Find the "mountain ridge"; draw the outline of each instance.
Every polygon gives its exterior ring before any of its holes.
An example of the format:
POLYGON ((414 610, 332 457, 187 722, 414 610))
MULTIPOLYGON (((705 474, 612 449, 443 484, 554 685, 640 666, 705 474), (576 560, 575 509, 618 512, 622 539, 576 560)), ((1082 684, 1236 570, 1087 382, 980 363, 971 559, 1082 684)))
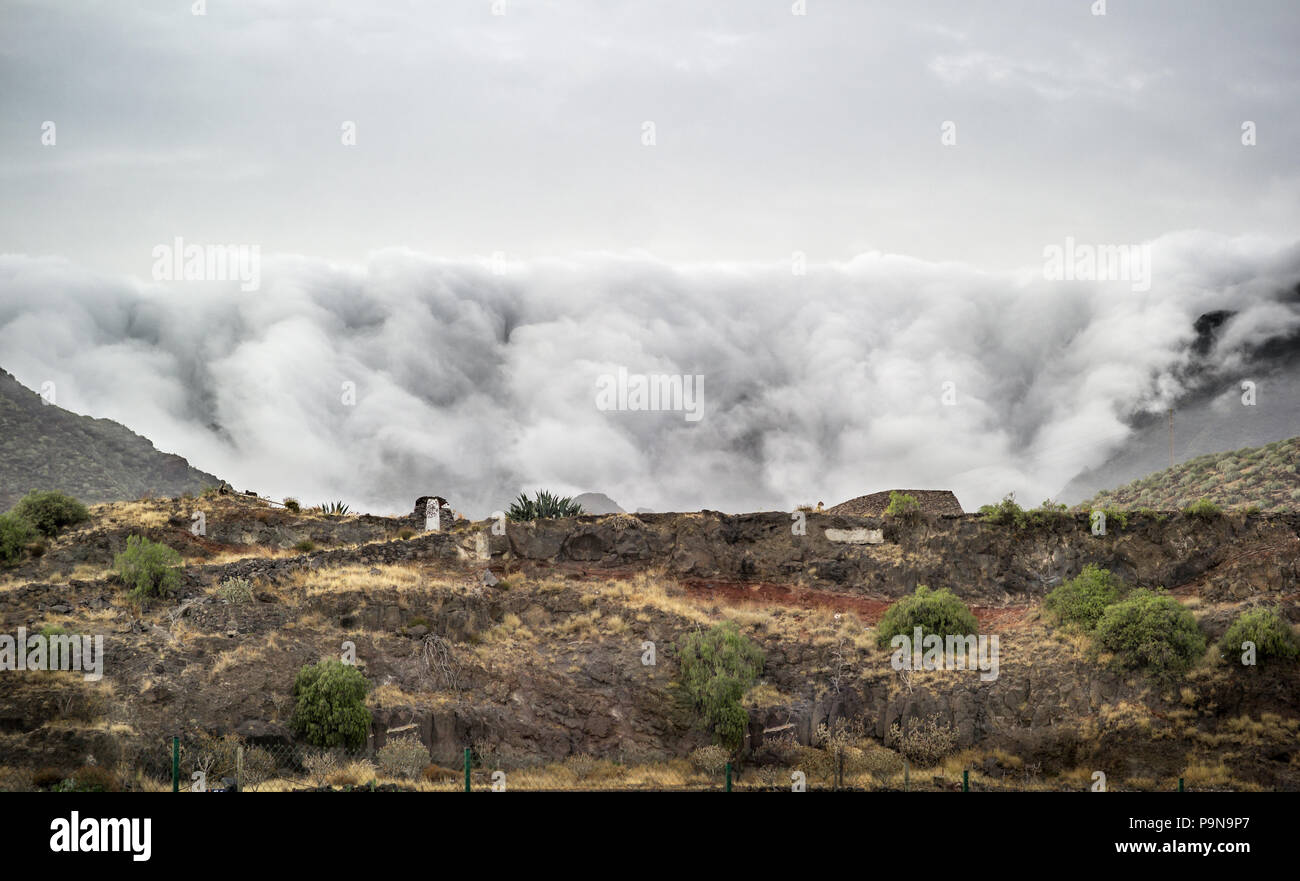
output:
POLYGON ((220 478, 191 466, 183 456, 158 450, 149 439, 112 420, 76 414, 45 401, 38 393, 21 384, 13 375, 0 368, 0 510, 7 510, 30 490, 62 491, 87 503, 134 500, 151 494, 173 496, 221 483, 220 478))

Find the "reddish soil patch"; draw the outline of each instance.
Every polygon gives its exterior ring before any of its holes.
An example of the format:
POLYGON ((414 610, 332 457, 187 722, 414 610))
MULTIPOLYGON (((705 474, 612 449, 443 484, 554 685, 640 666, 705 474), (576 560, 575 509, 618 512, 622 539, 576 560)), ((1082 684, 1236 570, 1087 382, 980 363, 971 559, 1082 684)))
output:
POLYGON ((866 622, 877 621, 890 604, 885 600, 854 596, 807 588, 799 585, 764 582, 737 582, 714 580, 689 580, 681 582, 688 595, 695 599, 735 605, 741 604, 770 605, 807 609, 823 608, 838 611, 853 611, 866 622))
MULTIPOLYGON (((697 600, 734 605, 772 605, 792 608, 813 609, 823 608, 839 612, 853 611, 865 624, 875 624, 894 601, 889 599, 857 596, 809 588, 798 585, 764 582, 739 582, 699 579, 683 581, 682 585, 688 595, 697 600)), ((970 607, 984 630, 1005 630, 1022 624, 1031 607, 1026 604, 1006 607, 970 607)))

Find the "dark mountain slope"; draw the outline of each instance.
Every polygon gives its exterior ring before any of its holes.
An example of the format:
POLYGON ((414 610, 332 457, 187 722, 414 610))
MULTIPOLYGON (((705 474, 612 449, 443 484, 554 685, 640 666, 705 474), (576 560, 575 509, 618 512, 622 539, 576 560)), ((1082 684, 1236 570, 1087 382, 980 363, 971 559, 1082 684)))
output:
POLYGON ((88 503, 138 499, 148 494, 172 496, 220 483, 218 478, 194 468, 182 457, 158 451, 149 440, 112 421, 84 416, 45 403, 38 394, 19 383, 12 375, 0 369, 0 511, 6 510, 30 490, 59 490, 88 503))

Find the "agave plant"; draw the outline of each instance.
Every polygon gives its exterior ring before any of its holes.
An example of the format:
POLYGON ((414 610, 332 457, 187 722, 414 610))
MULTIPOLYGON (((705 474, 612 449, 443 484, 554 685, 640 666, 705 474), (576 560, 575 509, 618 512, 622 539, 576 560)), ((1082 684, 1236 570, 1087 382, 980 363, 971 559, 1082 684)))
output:
POLYGON ((349 513, 349 506, 341 501, 334 501, 336 502, 325 503, 319 506, 319 509, 322 514, 329 517, 341 517, 349 513))
POLYGON ((564 517, 578 516, 583 513, 581 505, 569 497, 559 497, 546 491, 538 491, 532 500, 523 493, 514 501, 507 512, 507 517, 515 522, 564 517))

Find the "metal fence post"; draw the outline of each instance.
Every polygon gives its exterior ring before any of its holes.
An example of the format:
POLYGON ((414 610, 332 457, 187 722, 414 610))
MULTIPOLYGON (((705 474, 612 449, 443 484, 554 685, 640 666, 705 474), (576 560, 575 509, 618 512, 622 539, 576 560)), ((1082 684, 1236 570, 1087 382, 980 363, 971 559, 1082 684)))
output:
POLYGON ((471 751, 468 747, 464 749, 464 792, 471 792, 471 751))
POLYGON ((243 791, 242 783, 244 750, 242 745, 237 747, 236 760, 236 777, 235 788, 238 793, 243 791))
POLYGON ((1184 777, 1179 777, 1178 780, 1178 792, 1184 792, 1184 777))
POLYGON ((175 735, 172 739, 172 777, 173 793, 179 792, 179 737, 175 735))
POLYGON ((725 766, 725 792, 732 792, 732 766, 729 761, 725 766))
POLYGON ((964 768, 963 772, 962 791, 965 792, 969 792, 969 770, 964 768))
POLYGON ((904 758, 904 792, 909 791, 910 779, 910 764, 906 758, 904 758))

